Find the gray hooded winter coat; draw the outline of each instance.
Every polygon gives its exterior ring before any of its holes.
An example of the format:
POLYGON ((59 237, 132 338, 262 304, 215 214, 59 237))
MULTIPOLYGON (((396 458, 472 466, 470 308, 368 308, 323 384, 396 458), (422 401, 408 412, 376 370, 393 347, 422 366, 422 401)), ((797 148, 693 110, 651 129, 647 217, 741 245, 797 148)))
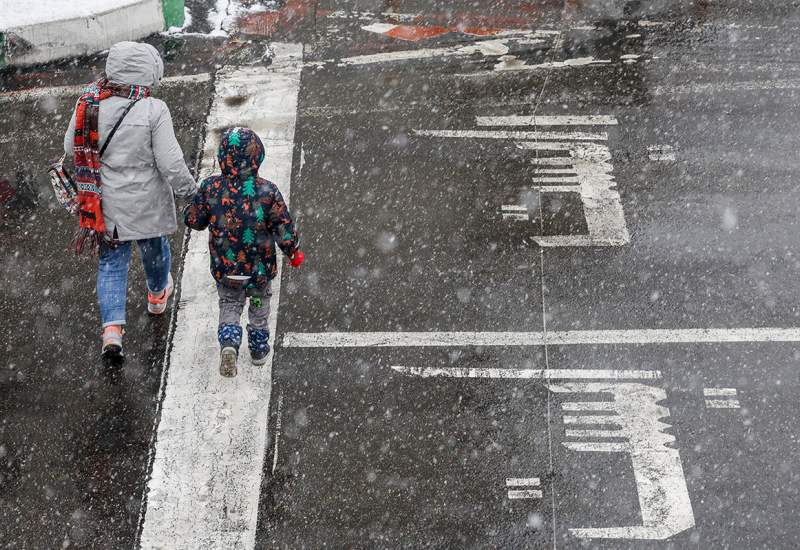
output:
MULTIPOLYGON (((113 137, 101 160, 102 206, 106 227, 120 241, 138 240, 171 234, 177 229, 175 204, 173 194, 187 199, 196 192, 196 184, 185 163, 182 150, 176 139, 169 110, 165 103, 159 99, 148 97, 140 100, 129 112, 113 137)), ((156 49, 147 43, 121 42, 111 47, 106 63, 106 76, 112 83, 153 87, 159 84, 163 76, 163 63, 156 49)), ((131 100, 113 95, 101 102, 99 112, 99 142, 100 146, 131 100)), ((74 112, 64 140, 64 148, 68 158, 73 156, 75 116, 74 112)))

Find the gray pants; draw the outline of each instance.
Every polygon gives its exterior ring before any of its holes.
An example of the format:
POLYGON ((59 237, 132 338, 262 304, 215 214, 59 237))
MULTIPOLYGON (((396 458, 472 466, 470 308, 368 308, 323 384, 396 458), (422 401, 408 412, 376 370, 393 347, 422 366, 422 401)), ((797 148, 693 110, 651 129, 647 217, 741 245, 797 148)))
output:
POLYGON ((217 285, 219 300, 219 325, 230 324, 239 325, 245 302, 249 297, 250 301, 248 310, 249 324, 254 328, 268 331, 268 321, 270 310, 270 301, 272 294, 271 281, 261 287, 249 289, 239 288, 232 288, 221 284, 217 285))

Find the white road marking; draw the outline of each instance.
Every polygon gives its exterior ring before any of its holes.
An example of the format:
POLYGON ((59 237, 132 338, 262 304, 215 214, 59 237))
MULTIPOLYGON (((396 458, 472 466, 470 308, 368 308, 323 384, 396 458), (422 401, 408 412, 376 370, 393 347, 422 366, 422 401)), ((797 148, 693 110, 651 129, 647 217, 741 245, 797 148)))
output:
POLYGON ((784 89, 796 89, 800 88, 800 79, 778 79, 772 80, 767 79, 761 80, 738 82, 719 82, 702 84, 698 83, 693 84, 670 86, 657 86, 652 89, 653 96, 670 95, 691 95, 703 93, 707 93, 714 94, 726 92, 753 91, 784 89))
MULTIPOLYGON (((568 187, 579 187, 579 181, 576 176, 570 175, 568 176, 557 176, 533 177, 529 180, 534 183, 555 183, 574 184, 568 187)), ((547 189, 547 186, 542 188, 547 189)))
MULTIPOLYGON (((530 189, 543 193, 580 193, 581 189, 579 185, 575 184, 576 185, 559 185, 537 186, 531 186, 530 189)), ((536 241, 542 240, 542 237, 535 237, 536 241)), ((568 238, 571 236, 560 236, 559 237, 568 238)), ((546 244, 542 244, 542 246, 547 246, 546 244)))
POLYGON ((605 383, 564 382, 547 384, 550 390, 561 394, 609 394, 614 400, 598 402, 566 402, 562 405, 580 405, 583 410, 616 411, 619 430, 566 430, 566 438, 625 438, 625 442, 599 442, 595 441, 565 442, 564 446, 577 452, 624 452, 630 455, 637 489, 643 524, 635 526, 596 528, 573 528, 569 531, 580 538, 599 538, 663 540, 695 526, 694 515, 678 450, 674 448, 675 436, 664 432, 671 426, 661 420, 670 416, 669 409, 659 404, 668 398, 663 389, 641 383, 627 382, 605 383))
POLYGON ((593 143, 543 143, 538 141, 517 143, 521 148, 533 150, 563 150, 569 153, 576 176, 575 180, 579 185, 574 189, 546 188, 537 188, 541 192, 579 192, 589 235, 555 235, 533 237, 541 247, 615 246, 622 246, 630 242, 630 238, 619 193, 612 175, 611 152, 605 144, 593 143))
POLYGON ((565 140, 588 141, 606 141, 608 137, 607 133, 603 132, 596 133, 578 132, 543 132, 537 131, 477 130, 418 130, 416 129, 411 132, 418 136, 451 138, 496 139, 533 140, 565 140))
POLYGON ((542 490, 534 490, 526 489, 524 490, 508 490, 507 494, 509 499, 538 499, 542 498, 542 490))
MULTIPOLYGON (((233 379, 222 378, 218 372, 218 345, 216 340, 217 306, 215 286, 208 269, 207 233, 192 234, 186 258, 182 282, 181 302, 158 429, 152 470, 147 489, 147 506, 140 539, 142 549, 250 549, 254 547, 261 482, 264 463, 273 353, 264 367, 252 367, 245 344, 240 355, 239 375, 233 379)), ((276 56, 270 66, 222 70, 218 76, 216 96, 209 115, 202 177, 214 171, 216 130, 233 125, 246 123, 262 137, 268 154, 260 172, 277 184, 289 201, 296 112, 302 62, 302 45, 274 44, 276 56), (248 97, 244 103, 231 106, 223 100, 229 96, 248 97)), ((273 285, 272 309, 269 321, 271 332, 275 334, 280 293, 280 271, 273 285)))
POLYGON ((657 161, 675 161, 676 159, 673 147, 670 145, 654 145, 652 146, 648 146, 648 155, 650 160, 657 161))
POLYGON ((740 408, 740 402, 736 399, 706 399, 705 402, 706 408, 732 409, 736 409, 740 408))
POLYGON ((515 379, 540 379, 544 380, 559 379, 577 380, 581 379, 624 380, 636 380, 661 379, 661 371, 653 370, 625 370, 603 369, 527 369, 505 368, 469 368, 447 367, 416 367, 392 366, 391 368, 399 373, 423 377, 485 378, 515 379))
POLYGON ((491 71, 478 71, 466 73, 458 73, 451 75, 460 78, 471 78, 492 76, 496 76, 504 73, 513 72, 576 68, 610 64, 612 60, 598 59, 591 57, 583 57, 569 59, 562 61, 555 61, 536 64, 529 64, 523 63, 516 59, 510 60, 502 60, 495 65, 491 71))
MULTIPOLYGON (((574 166, 571 157, 567 156, 562 156, 560 157, 539 157, 530 159, 531 164, 537 165, 548 166, 559 165, 568 167, 570 171, 574 171, 574 166)), ((537 169, 537 173, 543 171, 542 169, 537 169)))
POLYGON ((529 221, 530 217, 526 206, 512 205, 501 205, 501 212, 503 219, 518 221, 529 221))
POLYGON ((540 478, 536 477, 532 478, 506 478, 506 487, 515 487, 540 486, 540 478))
POLYGON ((600 425, 619 424, 617 416, 611 415, 565 415, 563 418, 564 424, 600 425))
MULTIPOLYGON (((532 236, 533 241, 543 247, 622 246, 631 242, 619 193, 614 180, 610 149, 603 143, 587 143, 591 141, 607 141, 608 133, 527 131, 507 130, 415 130, 411 133, 420 136, 462 139, 502 139, 515 140, 518 148, 537 152, 534 162, 539 158, 538 151, 559 151, 569 156, 554 161, 549 158, 546 163, 568 164, 574 175, 552 176, 534 176, 530 183, 570 183, 575 185, 569 187, 562 185, 544 186, 534 185, 529 188, 544 193, 557 193, 578 192, 580 196, 589 235, 545 235, 532 236)), ((516 124, 531 123, 535 125, 540 118, 534 115, 523 117, 478 117, 478 122, 495 124, 504 121, 516 124)), ((595 119, 576 116, 542 117, 548 123, 567 122, 587 124, 595 119)), ((502 216, 506 220, 528 222, 529 218, 520 214, 509 213, 502 216)), ((606 116, 600 119, 601 125, 611 125, 617 121, 613 116, 606 116)))
POLYGON ((536 115, 530 116, 524 116, 512 115, 510 116, 477 116, 476 121, 478 126, 561 126, 584 125, 618 125, 617 117, 604 115, 581 115, 547 116, 536 115))
POLYGON ((703 391, 704 396, 737 396, 737 390, 734 388, 704 388, 703 391))
MULTIPOLYGON (((661 420, 670 416, 669 410, 660 404, 668 397, 663 389, 632 380, 654 380, 662 377, 659 371, 636 371, 577 369, 526 369, 423 368, 391 367, 400 373, 418 376, 446 376, 460 378, 544 378, 549 390, 556 393, 582 396, 601 394, 609 395, 612 399, 603 401, 566 401, 561 403, 562 411, 603 412, 600 425, 613 426, 613 429, 565 429, 565 438, 585 440, 563 442, 564 447, 577 452, 622 452, 630 454, 642 518, 642 525, 598 528, 571 528, 570 532, 580 538, 599 538, 663 540, 694 526, 694 515, 678 450, 674 448, 675 436, 664 432, 671 426, 661 420), (573 382, 600 377, 612 379, 606 382, 573 382), (625 440, 613 442, 596 440, 612 438, 625 440), (565 381, 554 382, 557 378, 565 381)), ((563 415, 566 424, 582 423, 568 418, 591 419, 591 415, 563 415)))
POLYGON ((536 46, 546 44, 548 40, 544 40, 552 34, 536 31, 528 31, 514 35, 486 40, 478 40, 465 45, 437 48, 424 48, 363 55, 306 63, 315 66, 335 65, 342 66, 357 66, 388 63, 412 60, 436 59, 438 60, 456 57, 464 57, 478 54, 489 57, 496 57, 507 54, 510 50, 509 45, 513 43, 536 46))
MULTIPOLYGON (((16 101, 25 101, 50 97, 56 97, 75 96, 76 100, 85 87, 85 83, 80 85, 73 85, 36 88, 4 92, 0 93, 0 103, 16 101)), ((161 85, 167 87, 187 84, 202 83, 208 82, 212 79, 210 73, 201 73, 197 74, 172 76, 163 78, 161 85)))
POLYGON ((705 404, 706 408, 736 409, 741 407, 738 398, 738 391, 734 388, 703 388, 703 394, 705 398, 705 404))
MULTIPOLYGON (((546 336, 541 332, 435 332, 356 332, 286 333, 281 344, 285 347, 331 348, 374 347, 446 347, 469 346, 544 346, 546 336)), ((754 327, 750 328, 630 329, 547 331, 547 345, 615 345, 734 343, 780 342, 800 342, 800 328, 754 327)))
POLYGON ((565 429, 565 437, 573 437, 577 438, 582 437, 612 438, 622 437, 622 432, 602 429, 565 429))
MULTIPOLYGON (((562 177, 570 177, 574 178, 576 174, 575 173, 573 165, 570 163, 569 167, 553 168, 535 168, 534 171, 535 174, 562 174, 562 177)), ((565 161, 561 160, 560 162, 562 163, 565 161)))

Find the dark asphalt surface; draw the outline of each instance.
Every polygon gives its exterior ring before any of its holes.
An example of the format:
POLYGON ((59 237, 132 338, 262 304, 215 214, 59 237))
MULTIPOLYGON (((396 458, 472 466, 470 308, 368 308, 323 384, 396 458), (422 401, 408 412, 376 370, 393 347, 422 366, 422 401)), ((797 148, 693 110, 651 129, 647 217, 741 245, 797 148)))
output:
MULTIPOLYGON (((329 0, 277 35, 304 41, 307 61, 400 50, 458 45, 476 38, 454 33, 414 44, 363 31, 355 12, 421 13, 426 22, 449 25, 518 21, 561 31, 561 40, 514 49, 518 58, 533 64, 593 56, 610 64, 501 74, 491 71, 495 61, 477 55, 350 67, 309 65, 302 72, 291 205, 303 229, 307 266, 284 272, 257 548, 281 547, 797 548, 800 541, 795 519, 800 511, 797 344, 791 343, 674 344, 340 349, 280 347, 285 333, 340 331, 556 331, 596 329, 798 327, 798 179, 800 68, 797 64, 800 8, 797 2, 561 2, 347 2, 329 0), (577 400, 537 380, 412 377, 391 370, 397 366, 423 367, 659 370, 669 416, 696 525, 664 541, 578 539, 569 528, 641 525, 643 519, 629 454, 570 451, 562 404, 577 400), (529 193, 530 155, 504 140, 446 139, 412 134, 415 129, 475 129, 475 116, 526 115, 614 115, 620 123, 605 129, 631 242, 613 247, 538 248, 536 236, 586 234, 584 208, 575 193, 529 193), (542 499, 507 499, 506 478, 541 478, 542 499), (703 388, 736 388, 741 409, 705 408, 703 388), (531 206, 530 222, 503 221, 499 207, 522 198, 531 206), (675 160, 651 160, 649 146, 671 145, 675 160), (328 15, 344 9, 351 18, 328 15)), ((69 256, 70 219, 55 205, 42 170, 59 152, 73 97, 0 102, 0 177, 24 188, 0 212, 0 340, 4 354, 0 373, 0 546, 6 548, 131 548, 135 541, 170 323, 146 316, 141 265, 132 263, 126 368, 113 376, 99 367, 93 260, 69 256)), ((187 160, 195 158, 213 88, 212 82, 164 88, 187 160)), ((202 73, 230 61, 230 43, 193 36, 152 40, 167 52, 167 75, 202 73)), ((100 58, 0 74, 0 91, 85 82, 103 64, 100 58)), ((199 22, 206 5, 196 1, 190 6, 199 22)), ((176 273, 182 236, 173 236, 176 273)))

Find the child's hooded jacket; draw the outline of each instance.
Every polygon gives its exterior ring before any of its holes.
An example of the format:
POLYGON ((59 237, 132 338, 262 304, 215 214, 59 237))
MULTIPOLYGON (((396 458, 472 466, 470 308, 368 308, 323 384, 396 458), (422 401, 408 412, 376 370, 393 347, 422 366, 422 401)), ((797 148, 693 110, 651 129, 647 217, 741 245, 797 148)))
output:
POLYGON ((291 257, 298 249, 299 239, 292 217, 280 192, 273 183, 258 177, 258 170, 265 157, 264 146, 256 133, 247 128, 237 127, 228 130, 223 134, 218 150, 217 157, 222 173, 205 179, 193 200, 184 211, 184 223, 192 229, 202 230, 208 227, 212 274, 217 282, 231 286, 259 287, 275 277, 277 270, 275 242, 287 256, 291 257), (251 278, 240 283, 225 277, 251 278))

